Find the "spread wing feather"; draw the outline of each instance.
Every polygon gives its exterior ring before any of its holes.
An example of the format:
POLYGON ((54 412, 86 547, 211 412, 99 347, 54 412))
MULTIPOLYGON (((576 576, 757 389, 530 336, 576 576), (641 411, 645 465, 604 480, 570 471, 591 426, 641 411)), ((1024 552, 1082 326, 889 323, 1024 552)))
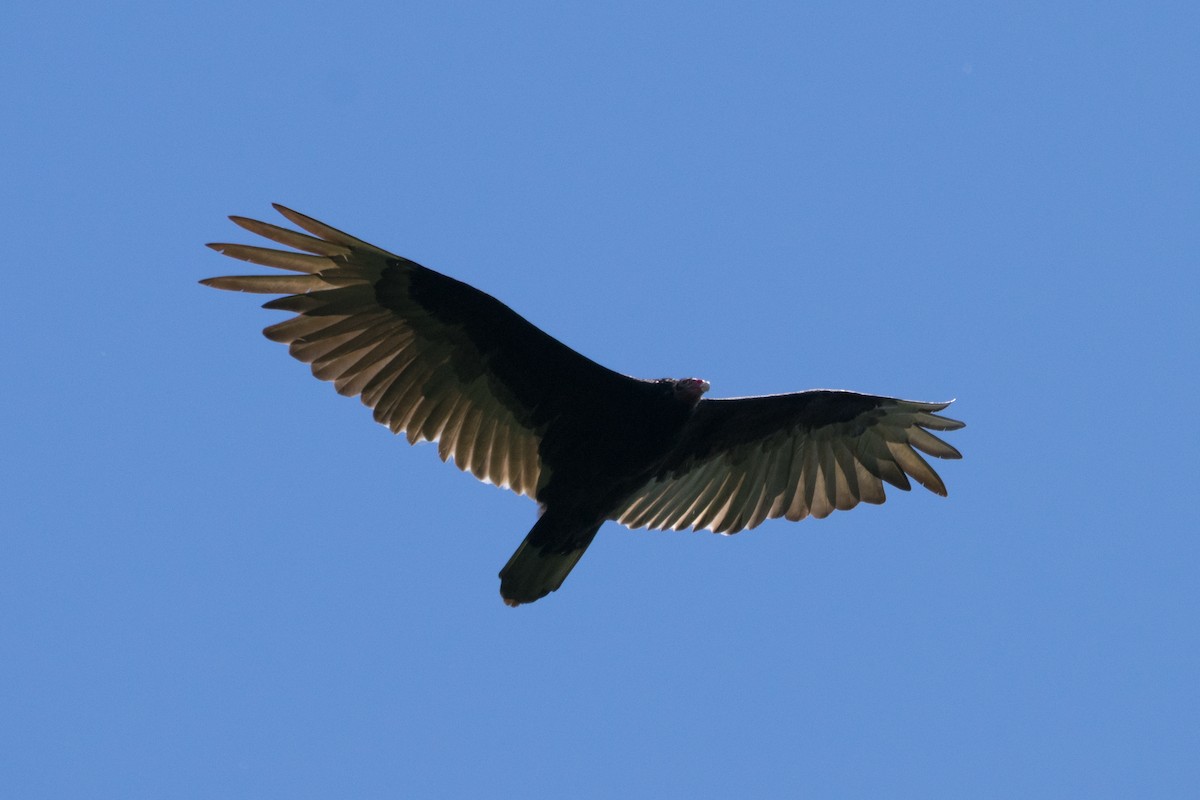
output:
POLYGON ((412 441, 439 441, 438 455, 481 479, 535 498, 547 468, 538 449, 547 427, 587 412, 604 392, 628 393, 638 382, 600 366, 548 336, 491 296, 277 204, 275 208, 305 233, 242 217, 230 217, 242 228, 295 251, 239 244, 214 244, 209 246, 228 256, 259 265, 285 270, 288 274, 216 277, 201 282, 218 289, 285 295, 264 305, 296 315, 265 329, 267 338, 287 345, 292 356, 310 365, 314 375, 372 408, 376 420, 412 441))
POLYGON ((619 507, 612 517, 631 528, 681 529, 692 528, 731 534, 780 516, 795 521, 810 515, 818 518, 865 503, 884 503, 884 481, 903 490, 911 489, 910 477, 937 494, 946 495, 944 483, 918 451, 937 458, 960 459, 960 452, 928 431, 961 429, 963 423, 936 414, 950 403, 929 403, 839 391, 820 390, 785 395, 700 401, 678 445, 657 473, 619 507))

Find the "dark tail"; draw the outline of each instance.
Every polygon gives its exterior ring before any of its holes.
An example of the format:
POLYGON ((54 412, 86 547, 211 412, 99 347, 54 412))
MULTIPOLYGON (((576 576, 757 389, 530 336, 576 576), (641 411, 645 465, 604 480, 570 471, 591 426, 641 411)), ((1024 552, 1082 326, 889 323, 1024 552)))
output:
POLYGON ((543 514, 499 574, 501 581, 500 591, 506 605, 514 606, 535 601, 558 589, 590 544, 602 523, 580 529, 579 522, 566 522, 548 512, 543 514))

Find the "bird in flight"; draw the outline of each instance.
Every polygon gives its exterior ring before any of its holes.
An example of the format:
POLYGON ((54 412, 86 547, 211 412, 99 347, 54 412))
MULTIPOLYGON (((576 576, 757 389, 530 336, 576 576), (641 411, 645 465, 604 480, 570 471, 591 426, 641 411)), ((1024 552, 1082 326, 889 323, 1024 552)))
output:
POLYGON ((943 459, 960 459, 960 452, 931 433, 962 428, 961 422, 938 415, 950 402, 922 402, 829 389, 726 399, 704 399, 710 383, 699 378, 640 380, 612 371, 565 346, 486 293, 277 204, 277 211, 306 233, 242 217, 230 217, 239 226, 291 250, 219 242, 208 246, 229 257, 282 270, 287 274, 215 277, 200 282, 218 289, 280 295, 263 306, 294 315, 263 330, 344 396, 359 396, 377 421, 410 440, 437 442, 439 456, 482 480, 530 497, 539 504, 538 520, 499 574, 502 599, 511 606, 533 602, 558 589, 607 520, 632 528, 709 530, 729 535, 777 517, 796 520, 885 501, 884 483, 909 491, 911 477, 935 494, 947 495, 944 483, 919 452, 943 459))

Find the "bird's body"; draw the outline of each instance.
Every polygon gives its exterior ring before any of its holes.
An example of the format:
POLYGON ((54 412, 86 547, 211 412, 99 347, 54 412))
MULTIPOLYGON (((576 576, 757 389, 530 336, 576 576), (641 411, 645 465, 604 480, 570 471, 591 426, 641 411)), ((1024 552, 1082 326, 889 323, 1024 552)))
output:
POLYGON ((413 441, 438 441, 439 455, 478 477, 536 499, 542 509, 537 523, 501 572, 501 594, 510 605, 531 602, 558 588, 607 519, 632 527, 707 528, 729 534, 776 517, 797 519, 884 500, 882 480, 908 490, 908 474, 939 495, 946 492, 941 480, 913 448, 941 458, 958 458, 958 452, 927 431, 961 428, 961 423, 934 414, 948 405, 828 390, 725 400, 703 400, 709 384, 696 378, 643 381, 611 371, 563 345, 487 294, 278 205, 279 212, 313 236, 235 216, 240 226, 303 253, 232 244, 210 245, 228 256, 290 271, 284 275, 212 278, 202 282, 221 289, 288 295, 265 304, 297 315, 264 331, 345 395, 359 395, 378 421, 413 441))

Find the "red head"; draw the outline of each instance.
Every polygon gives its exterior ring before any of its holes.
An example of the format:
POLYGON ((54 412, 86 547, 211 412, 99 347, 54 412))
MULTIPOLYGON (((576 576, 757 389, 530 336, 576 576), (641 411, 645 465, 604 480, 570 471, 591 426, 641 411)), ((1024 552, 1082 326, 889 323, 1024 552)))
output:
POLYGON ((672 386, 676 398, 694 406, 699 402, 703 394, 710 390, 710 385, 708 381, 696 378, 687 378, 676 380, 667 380, 672 386))

